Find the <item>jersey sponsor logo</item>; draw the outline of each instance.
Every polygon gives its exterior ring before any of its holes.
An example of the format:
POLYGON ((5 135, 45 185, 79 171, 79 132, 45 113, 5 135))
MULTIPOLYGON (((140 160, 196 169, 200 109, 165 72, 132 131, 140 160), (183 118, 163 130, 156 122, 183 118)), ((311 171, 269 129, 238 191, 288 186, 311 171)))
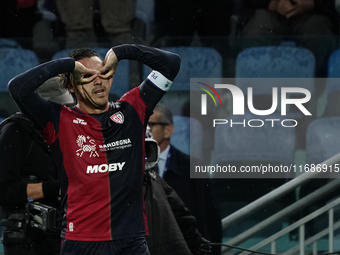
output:
POLYGON ((110 116, 110 118, 111 120, 119 124, 123 124, 124 122, 124 116, 122 112, 120 111, 110 116))
POLYGON ((79 135, 76 140, 76 142, 79 148, 80 149, 76 150, 76 155, 80 157, 82 157, 84 153, 89 153, 89 156, 92 157, 99 157, 99 155, 96 150, 96 147, 95 140, 90 138, 89 136, 85 137, 84 135, 79 135))
POLYGON ((86 125, 87 125, 87 121, 86 123, 83 119, 77 118, 75 119, 73 119, 73 123, 77 124, 86 125))
POLYGON ((123 149, 132 146, 131 141, 128 137, 127 139, 125 139, 114 141, 110 143, 102 145, 99 145, 100 152, 101 151, 111 150, 118 149, 123 149))
POLYGON ((98 173, 112 172, 119 171, 123 170, 123 168, 126 162, 122 162, 118 163, 114 163, 106 164, 97 165, 87 166, 87 170, 86 172, 87 174, 98 173))

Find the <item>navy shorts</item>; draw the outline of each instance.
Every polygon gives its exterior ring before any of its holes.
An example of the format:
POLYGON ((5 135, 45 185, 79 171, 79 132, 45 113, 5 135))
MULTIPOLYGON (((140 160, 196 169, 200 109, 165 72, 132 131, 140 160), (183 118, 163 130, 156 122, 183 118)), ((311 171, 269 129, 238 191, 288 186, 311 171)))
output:
POLYGON ((138 237, 134 238, 121 239, 110 241, 84 241, 64 240, 62 244, 61 251, 60 255, 150 255, 147 245, 145 237, 138 237))

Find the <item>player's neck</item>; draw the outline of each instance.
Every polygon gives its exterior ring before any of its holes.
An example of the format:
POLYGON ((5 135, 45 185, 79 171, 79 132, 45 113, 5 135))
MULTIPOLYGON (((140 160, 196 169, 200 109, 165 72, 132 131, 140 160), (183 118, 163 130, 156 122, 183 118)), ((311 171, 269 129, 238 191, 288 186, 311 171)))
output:
POLYGON ((109 105, 107 104, 108 105, 104 107, 104 106, 100 108, 89 107, 89 106, 83 103, 80 103, 80 102, 75 106, 78 108, 82 111, 88 114, 99 114, 104 112, 107 111, 109 105))

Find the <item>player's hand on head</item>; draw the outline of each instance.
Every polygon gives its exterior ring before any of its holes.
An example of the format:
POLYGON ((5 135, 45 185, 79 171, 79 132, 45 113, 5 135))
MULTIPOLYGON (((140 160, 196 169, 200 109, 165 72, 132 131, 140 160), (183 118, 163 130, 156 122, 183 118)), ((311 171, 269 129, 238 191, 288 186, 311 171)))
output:
POLYGON ((77 61, 75 61, 75 67, 73 72, 72 73, 72 74, 74 78, 77 82, 77 84, 84 84, 92 82, 94 79, 98 77, 99 70, 89 69, 84 66, 84 65, 77 61))
POLYGON ((100 72, 99 76, 104 79, 108 79, 112 77, 116 71, 116 70, 118 63, 118 59, 116 55, 112 49, 110 49, 107 53, 104 62, 104 66, 98 70, 100 72))

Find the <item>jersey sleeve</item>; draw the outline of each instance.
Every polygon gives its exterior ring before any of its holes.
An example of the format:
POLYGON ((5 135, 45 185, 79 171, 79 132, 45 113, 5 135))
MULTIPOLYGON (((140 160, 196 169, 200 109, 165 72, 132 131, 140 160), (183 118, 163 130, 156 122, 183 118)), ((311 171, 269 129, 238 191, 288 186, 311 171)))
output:
POLYGON ((63 58, 61 59, 53 60, 37 66, 15 77, 9 82, 8 87, 9 92, 21 111, 41 130, 46 126, 51 112, 51 104, 40 96, 36 91, 37 88, 42 85, 45 81, 62 73, 67 72, 73 72, 75 65, 75 60, 72 58, 63 58))

